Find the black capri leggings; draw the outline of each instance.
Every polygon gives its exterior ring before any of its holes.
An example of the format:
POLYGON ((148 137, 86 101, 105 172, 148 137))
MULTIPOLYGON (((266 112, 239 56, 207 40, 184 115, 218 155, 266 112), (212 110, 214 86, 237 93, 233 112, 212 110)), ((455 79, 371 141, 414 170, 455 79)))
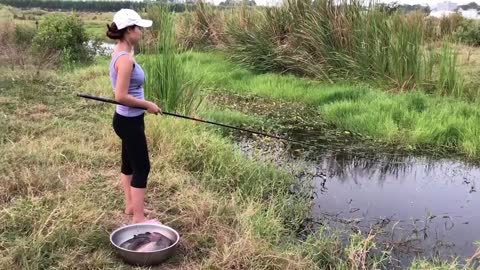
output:
POLYGON ((113 128, 116 134, 120 137, 122 142, 121 157, 122 164, 121 165, 121 172, 126 175, 133 175, 132 177, 131 186, 137 188, 146 188, 148 175, 150 171, 150 164, 146 139, 144 131, 144 114, 134 117, 125 117, 115 112, 113 119, 113 128))

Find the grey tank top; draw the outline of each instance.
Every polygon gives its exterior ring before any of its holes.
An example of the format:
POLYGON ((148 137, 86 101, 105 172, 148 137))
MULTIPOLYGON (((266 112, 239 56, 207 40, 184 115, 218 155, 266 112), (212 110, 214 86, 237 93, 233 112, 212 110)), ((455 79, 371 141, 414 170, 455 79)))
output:
MULTIPOLYGON (((141 67, 134 61, 134 66, 131 74, 130 81, 128 89, 128 94, 136 98, 144 100, 144 91, 143 86, 145 78, 145 74, 141 67)), ((114 54, 110 63, 109 71, 109 75, 113 91, 115 91, 115 87, 117 79, 117 74, 115 68, 115 64, 120 56, 130 54, 125 51, 121 51, 114 54)), ((142 109, 133 108, 121 105, 116 105, 116 112, 123 116, 129 117, 133 117, 138 116, 144 113, 144 110, 142 109)))

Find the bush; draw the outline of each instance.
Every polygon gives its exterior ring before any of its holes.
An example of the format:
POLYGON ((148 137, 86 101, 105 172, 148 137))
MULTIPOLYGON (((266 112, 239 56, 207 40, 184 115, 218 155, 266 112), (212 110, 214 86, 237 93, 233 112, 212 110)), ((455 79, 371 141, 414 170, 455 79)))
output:
POLYGON ((480 46, 480 23, 474 20, 464 20, 460 25, 457 31, 454 35, 455 39, 459 42, 472 46, 480 46))
POLYGON ((76 63, 82 63, 89 62, 93 57, 95 52, 87 47, 88 37, 84 27, 82 21, 72 14, 68 16, 56 14, 46 16, 39 26, 38 32, 33 41, 33 51, 39 54, 45 53, 50 54, 60 54, 60 61, 62 65, 70 65, 76 63))

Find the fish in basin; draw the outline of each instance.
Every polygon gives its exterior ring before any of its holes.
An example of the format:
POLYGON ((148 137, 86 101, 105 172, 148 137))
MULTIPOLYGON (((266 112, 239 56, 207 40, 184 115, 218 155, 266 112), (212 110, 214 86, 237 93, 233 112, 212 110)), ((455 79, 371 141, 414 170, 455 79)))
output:
POLYGON ((157 232, 147 232, 145 233, 136 235, 132 238, 126 241, 119 246, 129 250, 135 251, 142 252, 149 252, 163 249, 168 247, 172 245, 172 241, 168 238, 162 234, 157 232))

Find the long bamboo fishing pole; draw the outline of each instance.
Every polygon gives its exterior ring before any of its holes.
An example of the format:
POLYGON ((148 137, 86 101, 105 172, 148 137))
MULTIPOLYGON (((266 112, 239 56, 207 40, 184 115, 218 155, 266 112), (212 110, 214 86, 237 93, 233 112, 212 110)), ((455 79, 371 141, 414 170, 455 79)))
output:
MULTIPOLYGON (((294 143, 310 146, 316 146, 307 143, 289 139, 287 138, 269 134, 263 132, 250 130, 216 122, 200 119, 187 116, 174 113, 166 112, 162 112, 162 114, 181 118, 195 121, 210 124, 242 131, 251 133, 268 137, 276 139, 283 140, 294 143)), ((100 97, 79 93, 77 96, 88 99, 114 104, 127 106, 112 99, 100 97)), ((130 107, 134 108, 146 110, 145 108, 139 107, 130 107)))

